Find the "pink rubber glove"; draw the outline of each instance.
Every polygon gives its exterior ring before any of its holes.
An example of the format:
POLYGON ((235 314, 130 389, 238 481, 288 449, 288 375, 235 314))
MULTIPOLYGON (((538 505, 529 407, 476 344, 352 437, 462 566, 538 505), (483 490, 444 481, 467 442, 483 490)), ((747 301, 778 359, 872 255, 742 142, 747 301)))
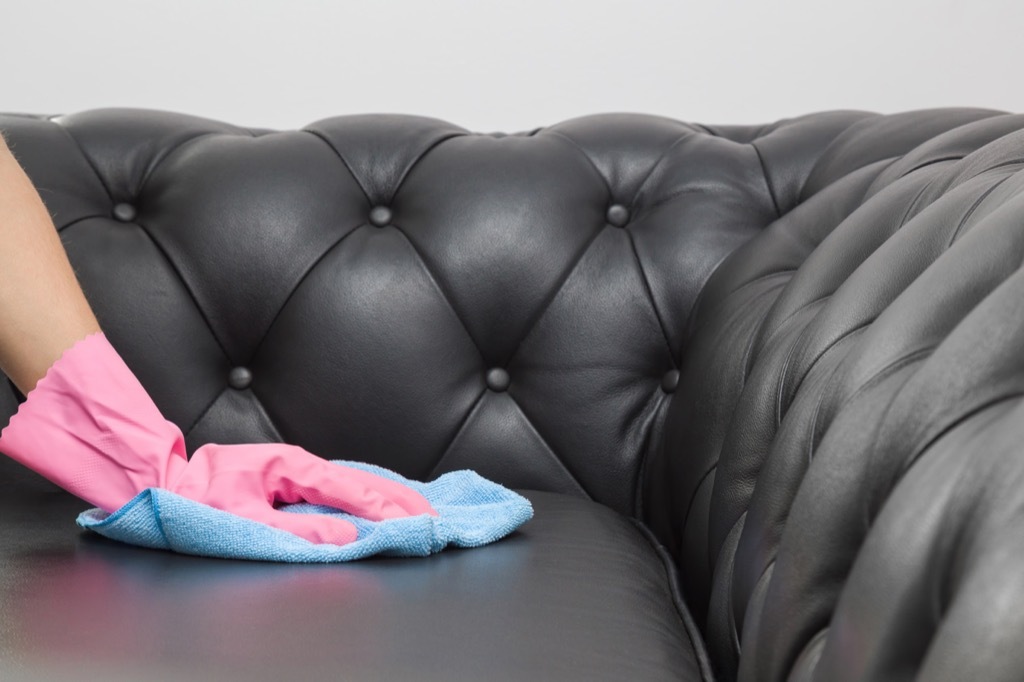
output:
POLYGON ((183 435, 177 425, 163 417, 139 381, 100 330, 78 341, 50 366, 0 434, 0 451, 84 500, 108 512, 115 511, 147 487, 162 487, 190 499, 294 533, 312 542, 344 545, 358 537, 354 524, 322 514, 300 514, 276 510, 275 503, 307 502, 328 505, 373 521, 424 514, 438 515, 426 499, 408 486, 364 471, 332 463, 296 445, 273 443, 225 445, 213 443, 202 445, 188 460, 183 435))

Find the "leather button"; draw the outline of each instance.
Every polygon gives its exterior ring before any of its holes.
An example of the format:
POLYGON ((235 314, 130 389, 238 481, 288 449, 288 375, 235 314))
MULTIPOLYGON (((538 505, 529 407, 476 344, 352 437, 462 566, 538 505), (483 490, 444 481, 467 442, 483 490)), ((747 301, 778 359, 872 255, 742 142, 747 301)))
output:
POLYGON ((664 374, 661 384, 662 388, 666 393, 672 393, 677 388, 680 376, 679 370, 673 369, 664 374))
POLYGON ((231 370, 229 377, 229 383, 233 388, 241 390, 246 388, 251 384, 252 378, 252 374, 250 370, 245 367, 236 367, 231 370))
POLYGON ((500 367, 496 367, 489 370, 487 374, 486 381, 487 385, 491 390, 499 392, 506 390, 510 382, 509 376, 506 370, 500 367))
POLYGON ((375 206, 370 213, 370 222, 377 227, 383 227, 389 224, 392 219, 392 212, 387 206, 375 206))
POLYGON ((113 216, 118 220, 124 222, 129 222, 135 219, 136 215, 136 211, 135 207, 127 203, 117 203, 113 209, 113 216))
POLYGON ((629 221, 629 212, 627 208, 620 204, 612 204, 607 211, 606 218, 608 222, 617 227, 622 227, 629 221))

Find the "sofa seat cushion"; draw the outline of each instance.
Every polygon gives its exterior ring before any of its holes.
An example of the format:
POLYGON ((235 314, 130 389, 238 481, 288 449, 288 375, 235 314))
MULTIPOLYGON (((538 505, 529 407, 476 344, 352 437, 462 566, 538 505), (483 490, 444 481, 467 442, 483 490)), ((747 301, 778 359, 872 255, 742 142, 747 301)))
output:
POLYGON ((472 679, 701 680, 703 653, 681 604, 667 557, 640 525, 602 505, 564 494, 520 490, 535 505, 535 518, 501 542, 469 550, 451 549, 427 558, 405 559, 380 557, 344 564, 284 564, 200 558, 125 545, 79 529, 73 519, 85 504, 7 461, 1 476, 9 482, 0 498, 0 606, 0 679, 319 679, 472 679))

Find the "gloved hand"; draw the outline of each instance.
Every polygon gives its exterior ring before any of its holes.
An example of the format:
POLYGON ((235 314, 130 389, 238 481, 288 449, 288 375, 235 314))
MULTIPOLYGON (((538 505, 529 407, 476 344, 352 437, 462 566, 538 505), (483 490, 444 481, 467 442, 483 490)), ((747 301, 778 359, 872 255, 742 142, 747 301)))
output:
POLYGON ((225 445, 213 443, 202 445, 188 460, 183 435, 177 425, 166 419, 101 330, 75 342, 44 374, 0 434, 0 451, 84 500, 108 512, 115 511, 147 487, 161 487, 204 504, 276 527, 317 543, 345 544, 357 538, 354 524, 322 514, 299 514, 277 510, 274 504, 305 501, 334 507, 373 521, 437 512, 422 495, 407 486, 365 471, 333 464, 295 445, 275 443, 225 445))

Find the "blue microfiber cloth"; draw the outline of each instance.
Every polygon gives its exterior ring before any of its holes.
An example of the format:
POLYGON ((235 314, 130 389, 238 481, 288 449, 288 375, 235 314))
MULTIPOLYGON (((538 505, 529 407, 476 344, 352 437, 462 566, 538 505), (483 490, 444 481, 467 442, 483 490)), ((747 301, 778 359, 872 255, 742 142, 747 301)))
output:
POLYGON ((344 546, 316 544, 283 530, 197 502, 161 488, 146 488, 111 515, 95 507, 77 516, 76 524, 112 539, 131 544, 202 556, 286 562, 337 562, 358 559, 377 554, 392 556, 426 556, 440 551, 447 546, 475 547, 493 542, 509 534, 534 516, 532 505, 526 498, 467 469, 447 473, 428 483, 411 480, 380 466, 355 461, 329 460, 334 463, 361 469, 398 481, 424 495, 438 513, 437 517, 425 514, 376 522, 352 515, 332 507, 302 503, 283 505, 280 509, 297 513, 326 513, 351 521, 358 530, 357 540, 344 546))

